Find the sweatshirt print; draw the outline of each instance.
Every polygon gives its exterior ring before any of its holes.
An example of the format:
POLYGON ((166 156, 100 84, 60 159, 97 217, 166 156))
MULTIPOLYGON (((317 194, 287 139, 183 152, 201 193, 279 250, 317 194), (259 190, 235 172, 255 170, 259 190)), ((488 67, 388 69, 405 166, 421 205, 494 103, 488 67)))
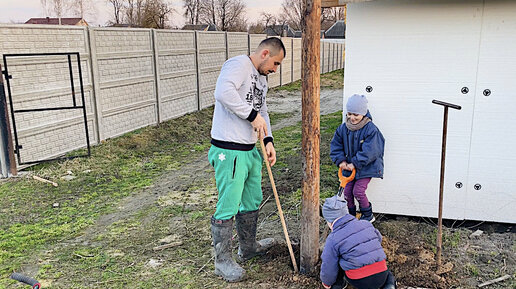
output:
POLYGON ((218 78, 215 91, 215 106, 211 133, 211 137, 216 140, 241 144, 255 144, 257 141, 257 134, 252 127, 251 122, 247 119, 253 110, 259 113, 265 120, 267 124, 268 137, 272 137, 269 115, 267 111, 266 96, 268 90, 266 77, 259 74, 248 56, 242 55, 231 58, 224 63, 218 78))

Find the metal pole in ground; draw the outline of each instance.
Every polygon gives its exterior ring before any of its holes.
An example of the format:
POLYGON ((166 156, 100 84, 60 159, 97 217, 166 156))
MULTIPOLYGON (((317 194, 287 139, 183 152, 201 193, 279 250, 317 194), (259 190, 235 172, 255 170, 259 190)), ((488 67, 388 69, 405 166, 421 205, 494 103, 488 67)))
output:
MULTIPOLYGON (((3 177, 7 177, 10 175, 17 175, 16 162, 15 163, 13 143, 7 105, 7 104, 2 75, 0 73, 0 175, 3 177)), ((0 65, 0 71, 3 75, 3 72, 1 64, 0 65)))
POLYGON ((442 141, 441 161, 440 178, 439 202, 438 217, 438 224, 437 243, 436 258, 438 269, 441 265, 442 238, 442 218, 443 198, 444 184, 445 168, 446 146, 447 135, 448 111, 449 107, 459 110, 461 109, 461 106, 457 105, 436 100, 433 100, 432 103, 444 106, 443 130, 442 141))

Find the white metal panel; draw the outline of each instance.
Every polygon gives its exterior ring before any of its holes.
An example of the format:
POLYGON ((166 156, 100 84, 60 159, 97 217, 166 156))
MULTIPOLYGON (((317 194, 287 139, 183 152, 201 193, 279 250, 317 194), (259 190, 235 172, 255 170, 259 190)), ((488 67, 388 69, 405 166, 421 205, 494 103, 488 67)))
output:
POLYGON ((470 219, 516 223, 516 155, 513 150, 516 146, 516 118, 514 114, 516 110, 516 48, 516 3, 511 1, 486 1, 483 16, 478 75, 475 102, 473 130, 471 145, 466 218, 470 219), (488 88, 491 92, 490 96, 484 96, 483 91, 488 88), (475 183, 481 185, 480 191, 474 188, 475 183))
POLYGON ((374 121, 383 133, 386 139, 384 180, 372 180, 368 192, 375 212, 437 217, 443 109, 431 103, 432 98, 461 105, 462 111, 450 111, 448 131, 448 147, 446 163, 445 196, 443 213, 445 218, 462 219, 465 215, 466 184, 461 190, 454 187, 456 182, 466 183, 469 155, 469 149, 475 88, 476 72, 481 24, 482 1, 441 1, 422 1, 417 3, 396 0, 348 4, 344 99, 355 93, 365 94, 369 100, 369 106, 374 121), (469 87, 469 94, 461 94, 461 87, 469 87), (368 94, 365 86, 370 86, 374 89, 368 94))

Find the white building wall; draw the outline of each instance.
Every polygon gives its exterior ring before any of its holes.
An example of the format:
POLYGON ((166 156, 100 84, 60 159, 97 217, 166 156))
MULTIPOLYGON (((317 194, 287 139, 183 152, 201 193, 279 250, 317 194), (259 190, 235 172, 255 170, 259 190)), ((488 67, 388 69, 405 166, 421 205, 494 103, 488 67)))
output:
POLYGON ((378 1, 348 4, 344 99, 355 93, 366 94, 373 120, 383 133, 386 139, 384 180, 374 179, 367 191, 375 212, 420 216, 437 217, 438 204, 443 108, 430 103, 434 99, 461 105, 463 110, 449 110, 445 185, 443 214, 445 218, 516 222, 516 210, 509 209, 516 204, 515 182, 506 175, 500 174, 499 170, 515 172, 514 159, 508 148, 516 146, 516 138, 511 135, 504 139, 504 145, 497 145, 501 132, 499 123, 516 129, 516 122, 507 119, 508 112, 515 109, 516 98, 508 96, 513 87, 501 79, 514 79, 516 75, 513 64, 516 36, 514 23, 516 3, 497 1, 464 1, 378 1), (496 87, 497 94, 488 99, 482 96, 482 90, 488 86, 496 87), (476 183, 483 183, 481 191, 473 189, 476 183), (466 95, 461 92, 464 86, 470 90, 466 95), (366 87, 372 87, 372 92, 366 92, 366 87))

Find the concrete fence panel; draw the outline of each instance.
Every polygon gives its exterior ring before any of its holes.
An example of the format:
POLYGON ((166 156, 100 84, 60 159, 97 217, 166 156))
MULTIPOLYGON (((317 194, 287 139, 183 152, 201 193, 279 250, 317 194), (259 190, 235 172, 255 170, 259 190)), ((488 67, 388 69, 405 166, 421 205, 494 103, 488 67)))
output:
POLYGON ((285 85, 291 83, 292 81, 292 38, 287 37, 283 37, 281 38, 286 50, 286 55, 281 65, 281 85, 285 85))
POLYGON ((107 28, 90 29, 90 39, 92 48, 93 72, 96 86, 95 91, 99 124, 99 131, 101 140, 118 136, 123 134, 158 122, 158 118, 153 54, 152 33, 151 29, 129 29, 107 28))
POLYGON ((251 53, 257 48, 261 41, 262 41, 267 38, 266 34, 249 34, 249 48, 251 53))
POLYGON ((226 59, 226 41, 225 32, 196 32, 197 38, 198 69, 199 81, 199 95, 200 109, 208 107, 214 104, 215 100, 213 95, 216 83, 220 70, 226 59))
POLYGON ((227 38, 227 49, 228 59, 239 55, 247 55, 249 51, 248 33, 244 32, 227 32, 226 36, 227 38))
POLYGON ((196 57, 195 31, 189 31, 153 30, 154 34, 154 45, 156 61, 156 77, 158 85, 158 97, 160 122, 168 120, 197 110, 199 105, 198 100, 197 74, 196 57))
POLYGON ((293 57, 293 81, 295 81, 301 79, 301 66, 302 68, 301 60, 302 46, 302 42, 301 38, 294 38, 292 39, 293 43, 292 47, 293 57))
MULTIPOLYGON (((66 55, 52 56, 8 57, 7 61, 12 97, 12 105, 14 110, 29 110, 46 108, 73 107, 73 101, 68 59, 66 55)), ((80 56, 90 144, 97 144, 95 110, 93 103, 92 86, 90 70, 88 37, 86 28, 70 27, 60 27, 40 25, 0 25, 0 54, 52 53, 77 52, 80 56)), ((19 151, 22 162, 38 161, 57 157, 66 153, 86 146, 86 134, 82 109, 69 109, 63 110, 29 111, 15 113, 15 121, 17 134, 20 147, 19 151)), ((72 64, 76 106, 82 106, 77 57, 72 55, 71 60, 72 64)), ((11 129, 14 135, 13 121, 10 115, 11 129)))

